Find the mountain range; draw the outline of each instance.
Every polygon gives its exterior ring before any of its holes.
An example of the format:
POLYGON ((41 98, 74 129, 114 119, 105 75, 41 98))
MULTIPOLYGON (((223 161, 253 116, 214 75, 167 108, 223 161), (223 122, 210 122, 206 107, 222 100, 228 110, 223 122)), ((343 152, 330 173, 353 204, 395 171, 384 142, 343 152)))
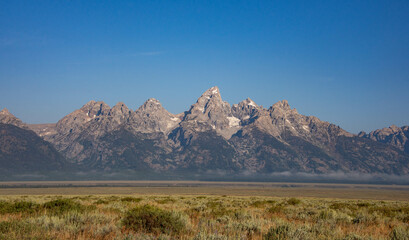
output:
POLYGON ((321 120, 316 117, 299 114, 295 108, 291 108, 286 100, 280 101, 267 108, 257 105, 250 97, 235 105, 223 101, 218 87, 212 87, 202 94, 189 110, 179 114, 173 114, 164 109, 160 102, 153 98, 149 99, 135 111, 131 110, 123 102, 111 107, 101 101, 90 101, 79 109, 65 116, 55 124, 25 124, 4 108, 0 113, 0 172, 13 173, 28 173, 39 170, 43 172, 52 171, 56 172, 73 171, 89 172, 93 171, 107 173, 128 170, 139 172, 157 174, 174 174, 179 176, 220 172, 226 175, 243 174, 268 174, 280 172, 292 172, 316 174, 327 174, 333 172, 405 175, 409 174, 409 126, 399 127, 393 126, 368 133, 362 132, 357 135, 348 132, 338 126, 321 120))

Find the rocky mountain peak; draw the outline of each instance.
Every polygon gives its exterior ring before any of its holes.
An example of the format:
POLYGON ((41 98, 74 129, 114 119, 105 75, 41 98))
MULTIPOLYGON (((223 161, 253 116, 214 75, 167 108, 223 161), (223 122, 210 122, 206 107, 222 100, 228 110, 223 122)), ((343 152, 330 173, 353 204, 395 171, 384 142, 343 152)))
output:
POLYGON ((231 107, 228 103, 223 101, 221 97, 220 92, 218 87, 212 87, 203 93, 196 103, 191 106, 190 110, 186 112, 183 120, 187 125, 191 125, 195 131, 207 131, 213 129, 225 138, 229 138, 233 134, 240 128, 240 121, 237 117, 233 116, 231 107))
POLYGON ((110 110, 109 115, 112 116, 120 116, 129 115, 131 111, 123 102, 119 102, 110 110))
POLYGON ((289 105, 287 100, 281 100, 283 101, 279 101, 271 106, 270 109, 279 109, 287 111, 292 109, 291 108, 290 105, 289 105))
POLYGON ((260 107, 252 100, 253 99, 247 98, 246 99, 242 101, 242 103, 248 105, 246 106, 250 106, 256 108, 260 107))
POLYGON ((215 113, 216 112, 225 111, 230 112, 230 104, 227 104, 229 103, 223 101, 218 87, 211 87, 205 92, 197 99, 196 103, 191 106, 189 112, 190 113, 194 115, 206 115, 210 116, 212 114, 211 112, 215 113))
POLYGON ((245 121, 253 117, 258 111, 262 109, 262 107, 258 106, 254 101, 249 98, 247 98, 239 103, 232 106, 232 111, 233 115, 243 121, 244 120, 245 121))
POLYGON ((97 102, 93 100, 91 100, 81 108, 79 109, 83 112, 89 117, 92 118, 94 118, 101 115, 106 115, 110 112, 111 108, 105 103, 103 101, 99 101, 97 102))
POLYGON ((257 105, 252 99, 248 98, 246 98, 246 99, 237 104, 234 104, 233 106, 242 108, 257 109, 261 107, 257 105))
POLYGON ((397 134, 401 132, 403 130, 395 125, 391 125, 390 127, 387 127, 370 132, 369 135, 373 136, 376 135, 379 137, 382 136, 388 136, 392 134, 397 134))
POLYGON ((12 115, 7 108, 4 108, 4 109, 0 111, 0 115, 12 115))
POLYGON ((145 103, 141 106, 140 107, 137 111, 148 111, 146 112, 153 111, 166 111, 158 100, 154 98, 149 98, 149 99, 145 101, 145 103))
POLYGON ((212 110, 212 109, 219 108, 225 108, 227 105, 230 109, 230 105, 226 102, 223 102, 223 101, 220 94, 219 88, 216 86, 209 89, 202 94, 198 99, 196 103, 192 105, 189 111, 189 112, 197 114, 201 114, 199 113, 205 114, 212 110))
POLYGON ((281 100, 283 101, 279 101, 271 106, 268 110, 272 116, 277 117, 286 118, 290 116, 296 116, 300 115, 295 108, 292 109, 288 103, 288 101, 286 100, 281 100))
POLYGON ((25 128, 27 127, 20 119, 16 117, 11 113, 9 111, 7 108, 4 108, 4 109, 0 111, 0 123, 7 124, 9 124, 20 127, 25 128))
POLYGON ((367 138, 372 140, 389 144, 398 148, 405 152, 409 153, 409 127, 407 126, 399 127, 395 125, 390 125, 392 126, 373 131, 367 134, 361 134, 361 132, 358 136, 360 137, 367 138))
MULTIPOLYGON (((91 101, 63 118, 56 124, 42 124, 30 127, 45 140, 51 142, 66 158, 85 169, 128 169, 141 171, 156 170, 198 171, 202 173, 215 169, 226 170, 233 173, 247 171, 265 173, 276 171, 294 171, 326 173, 339 170, 352 171, 408 174, 409 148, 409 126, 401 127, 393 126, 366 134, 362 132, 358 136, 354 136, 337 126, 314 117, 300 114, 284 100, 276 103, 268 109, 258 106, 252 99, 248 98, 232 106, 223 101, 218 87, 212 87, 203 93, 188 111, 175 115, 170 113, 154 98, 149 99, 135 111, 130 110, 122 101, 111 108, 103 102, 91 101), (368 139, 362 139, 358 137, 365 137, 387 144, 380 144, 368 139)), ((0 112, 0 122, 20 121, 6 109, 0 112)), ((10 129, 16 127, 0 123, 10 129)))
POLYGON ((393 132, 397 132, 402 131, 402 129, 395 125, 392 125, 388 128, 393 132))
POLYGON ((180 121, 180 119, 166 110, 156 98, 150 98, 131 115, 130 120, 130 124, 132 129, 136 132, 150 133, 157 132, 161 132, 166 133, 175 127, 180 121))
POLYGON ((109 106, 102 101, 97 101, 91 100, 79 109, 69 114, 57 122, 56 127, 58 132, 66 134, 77 131, 80 133, 87 123, 93 120, 98 119, 103 116, 107 116, 110 113, 111 109, 109 106))
POLYGON ((221 97, 219 88, 217 86, 213 86, 215 87, 212 87, 205 91, 202 95, 203 98, 203 96, 210 97, 216 96, 221 97))

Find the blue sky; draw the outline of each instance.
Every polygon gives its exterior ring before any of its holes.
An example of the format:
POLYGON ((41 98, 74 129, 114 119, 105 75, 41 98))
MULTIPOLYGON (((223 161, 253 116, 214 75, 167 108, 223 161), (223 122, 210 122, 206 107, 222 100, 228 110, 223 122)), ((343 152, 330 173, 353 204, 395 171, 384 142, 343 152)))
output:
POLYGON ((178 113, 187 110, 206 89, 216 85, 220 88, 223 99, 233 104, 249 97, 259 104, 268 107, 280 100, 285 99, 302 114, 316 116, 323 120, 337 124, 351 132, 368 131, 391 125, 409 125, 409 1, 149 1, 35 1, 1 0, 0 8, 0 108, 6 108, 27 123, 55 122, 92 99, 104 101, 111 106, 120 101, 135 110, 147 99, 153 97, 159 99, 169 112, 178 113))

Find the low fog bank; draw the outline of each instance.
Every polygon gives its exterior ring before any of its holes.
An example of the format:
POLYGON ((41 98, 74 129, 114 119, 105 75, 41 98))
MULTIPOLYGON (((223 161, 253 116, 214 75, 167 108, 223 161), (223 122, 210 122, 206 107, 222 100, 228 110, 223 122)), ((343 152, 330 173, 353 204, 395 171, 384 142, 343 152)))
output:
MULTIPOLYGON (((341 171, 326 173, 317 173, 295 172, 286 171, 282 172, 274 172, 269 174, 251 173, 245 172, 228 177, 228 175, 221 175, 220 178, 214 177, 213 180, 221 180, 219 181, 230 179, 233 181, 258 181, 263 182, 267 181, 278 182, 295 182, 302 183, 300 182, 317 183, 343 183, 366 184, 388 184, 409 185, 409 175, 404 175, 382 174, 378 173, 374 174, 354 172, 341 172, 341 171)), ((212 178, 207 178, 203 176, 203 179, 212 180, 212 178)))
POLYGON ((365 184, 386 184, 409 185, 409 175, 402 175, 376 174, 353 172, 308 173, 302 172, 291 172, 287 171, 283 172, 263 173, 265 174, 248 172, 233 173, 221 170, 215 170, 203 172, 153 172, 127 170, 123 171, 94 171, 84 172, 80 171, 74 172, 35 172, 20 174, 16 174, 6 173, 0 174, 0 181, 92 181, 139 180, 186 180, 209 181, 226 181, 249 182, 288 182, 301 183, 305 182, 312 183, 342 183, 365 184))

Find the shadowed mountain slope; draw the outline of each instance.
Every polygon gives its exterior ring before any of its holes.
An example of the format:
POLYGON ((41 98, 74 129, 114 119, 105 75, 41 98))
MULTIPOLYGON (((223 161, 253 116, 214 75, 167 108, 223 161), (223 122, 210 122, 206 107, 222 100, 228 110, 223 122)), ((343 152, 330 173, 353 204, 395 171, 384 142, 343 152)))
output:
MULTIPOLYGON (((176 115, 168 112, 157 99, 150 98, 134 112, 122 103, 118 103, 112 108, 103 102, 92 101, 61 119, 57 124, 39 125, 31 126, 34 131, 45 140, 49 142, 67 159, 73 164, 86 171, 95 170, 107 171, 120 170, 135 170, 140 171, 205 173, 219 171, 232 174, 239 173, 267 174, 275 172, 300 172, 321 174, 340 171, 345 172, 378 173, 404 175, 409 173, 409 156, 407 152, 407 127, 378 130, 368 134, 362 133, 357 136, 348 132, 337 126, 314 117, 300 114, 286 100, 280 101, 267 108, 257 105, 250 97, 233 106, 222 100, 219 87, 212 87, 203 93, 193 105, 186 112, 176 115)), ((5 121, 20 125, 21 121, 12 118, 8 112, 3 113, 5 121)))

